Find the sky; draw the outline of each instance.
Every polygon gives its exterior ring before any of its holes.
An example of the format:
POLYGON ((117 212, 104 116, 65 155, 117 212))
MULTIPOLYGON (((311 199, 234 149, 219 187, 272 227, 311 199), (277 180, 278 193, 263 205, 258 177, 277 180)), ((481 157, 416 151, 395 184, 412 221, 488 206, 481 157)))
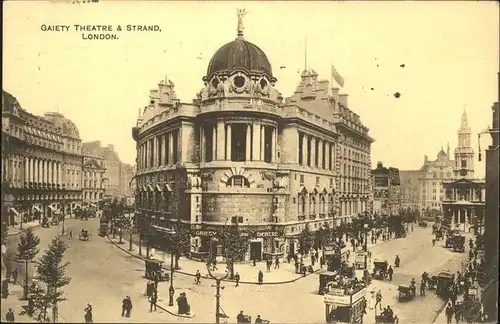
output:
MULTIPOLYGON (((101 0, 100 3, 74 4, 37 1, 31 2, 3 1, 3 89, 14 95, 25 110, 41 115, 48 111, 58 111, 76 123, 83 141, 100 140, 104 145, 113 144, 123 162, 134 164, 136 152, 130 129, 136 124, 139 109, 147 105, 149 93, 166 75, 174 82, 177 95, 184 102, 191 102, 203 85, 202 80, 211 57, 219 47, 235 39, 237 23, 236 8, 245 8, 248 13, 244 18, 245 39, 257 45, 266 53, 278 81, 276 87, 286 97, 292 94, 299 82, 299 73, 305 66, 317 70, 321 79, 330 80, 331 63, 346 81, 340 93, 349 93, 348 106, 360 116, 375 141, 372 146, 372 162, 375 167, 378 160, 404 171, 422 167, 425 153, 434 160, 440 148, 449 142, 452 153, 457 143, 457 132, 463 110, 467 110, 473 146, 477 150, 477 133, 491 125, 491 105, 498 100, 499 42, 499 6, 497 2, 429 2, 255 2, 185 2, 109 1, 101 0), (161 31, 116 31, 117 40, 82 40, 82 32, 75 30, 74 24, 87 25, 112 25, 114 30, 120 25, 158 25, 161 31), (43 25, 70 25, 69 31, 41 31, 43 25)), ((476 157, 476 173, 484 176, 484 163, 479 163, 476 157)), ((489 136, 483 136, 481 142, 483 151, 490 142, 489 136)))

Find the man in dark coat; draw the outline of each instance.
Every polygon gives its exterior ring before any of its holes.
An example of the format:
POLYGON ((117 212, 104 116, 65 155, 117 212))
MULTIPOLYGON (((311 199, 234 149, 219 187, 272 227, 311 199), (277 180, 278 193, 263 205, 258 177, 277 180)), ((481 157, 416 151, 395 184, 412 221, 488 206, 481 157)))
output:
POLYGON ((150 307, 150 312, 152 312, 154 307, 154 311, 158 310, 157 309, 157 297, 156 293, 154 293, 149 297, 150 307))
POLYGON ((453 316, 453 309, 451 304, 448 304, 447 308, 446 306, 446 311, 445 311, 447 319, 447 324, 451 324, 453 316))
POLYGON ((392 281, 393 273, 394 271, 391 265, 390 265, 387 271, 389 276, 389 280, 392 281))
POLYGON ((6 314, 5 319, 6 317, 6 322, 14 323, 15 319, 15 316, 13 311, 12 308, 9 308, 7 313, 6 314))
POLYGON ((237 315, 237 323, 245 323, 246 320, 245 317, 243 313, 243 311, 239 311, 241 312, 237 315))
POLYGON ((258 277, 258 282, 260 286, 263 282, 263 274, 261 270, 259 270, 258 277))

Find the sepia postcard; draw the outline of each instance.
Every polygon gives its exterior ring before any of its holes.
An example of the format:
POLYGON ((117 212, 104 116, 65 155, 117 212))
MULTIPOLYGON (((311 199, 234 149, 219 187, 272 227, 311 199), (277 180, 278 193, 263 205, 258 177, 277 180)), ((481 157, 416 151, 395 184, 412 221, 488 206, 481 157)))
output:
POLYGON ((1 321, 29 323, 325 323, 411 324, 498 323, 499 139, 499 2, 491 1, 134 1, 105 0, 17 1, 3 1, 1 218, 1 321))

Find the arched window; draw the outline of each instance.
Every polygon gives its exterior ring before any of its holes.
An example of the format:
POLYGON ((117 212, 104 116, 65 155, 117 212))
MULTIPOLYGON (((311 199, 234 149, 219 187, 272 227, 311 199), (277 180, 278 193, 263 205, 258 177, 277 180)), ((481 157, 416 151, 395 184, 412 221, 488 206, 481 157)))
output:
POLYGON ((323 213, 323 215, 326 211, 326 203, 324 195, 321 195, 321 213, 323 213))
POLYGON ((314 194, 311 194, 310 199, 310 214, 315 215, 316 213, 316 198, 314 194))
POLYGON ((226 187, 233 188, 249 188, 250 186, 249 180, 240 175, 235 175, 228 179, 226 183, 226 187))

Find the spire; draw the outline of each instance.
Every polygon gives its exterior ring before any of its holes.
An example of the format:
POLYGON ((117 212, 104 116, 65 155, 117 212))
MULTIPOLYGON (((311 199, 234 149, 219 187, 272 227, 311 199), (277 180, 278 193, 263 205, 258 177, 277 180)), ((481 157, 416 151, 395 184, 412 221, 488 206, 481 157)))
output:
POLYGON ((447 142, 447 155, 449 159, 450 157, 450 149, 449 142, 447 142))
POLYGON ((465 108, 464 109, 461 120, 461 130, 468 130, 468 125, 467 114, 465 108))
POLYGON ((237 9, 238 24, 237 27, 237 35, 239 38, 243 38, 243 32, 244 28, 243 23, 243 18, 247 13, 245 9, 237 9))

